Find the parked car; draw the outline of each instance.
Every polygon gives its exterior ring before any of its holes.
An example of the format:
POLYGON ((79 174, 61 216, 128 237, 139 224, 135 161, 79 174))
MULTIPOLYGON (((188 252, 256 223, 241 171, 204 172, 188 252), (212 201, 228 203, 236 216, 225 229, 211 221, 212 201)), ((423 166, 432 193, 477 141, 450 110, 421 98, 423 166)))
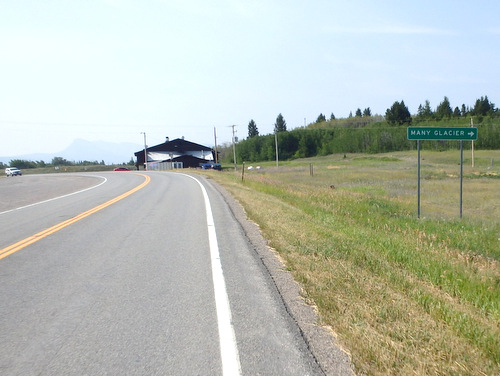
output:
POLYGON ((115 171, 129 171, 131 170, 125 167, 118 167, 113 170, 115 171))
POLYGON ((5 173, 7 177, 10 176, 14 176, 18 175, 20 176, 22 175, 22 171, 15 167, 10 167, 5 169, 5 173))
POLYGON ((212 162, 208 163, 202 163, 201 166, 202 169, 209 169, 222 170, 222 168, 221 164, 217 163, 213 163, 212 162))

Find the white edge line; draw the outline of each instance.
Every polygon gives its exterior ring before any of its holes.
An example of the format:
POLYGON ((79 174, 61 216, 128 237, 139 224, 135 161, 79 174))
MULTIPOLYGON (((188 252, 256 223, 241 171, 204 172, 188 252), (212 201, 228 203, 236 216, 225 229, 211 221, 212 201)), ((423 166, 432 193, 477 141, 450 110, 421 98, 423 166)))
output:
POLYGON ((186 174, 180 174, 195 180, 201 188, 205 204, 211 260, 213 282, 217 315, 219 336, 223 375, 230 376, 235 376, 242 375, 237 343, 231 317, 231 311, 221 263, 219 250, 211 206, 207 191, 201 182, 194 177, 186 174))
POLYGON ((104 179, 101 183, 91 187, 78 191, 68 194, 60 196, 46 200, 38 202, 20 207, 2 212, 0 212, 0 215, 24 209, 35 206, 41 204, 57 200, 63 198, 78 194, 98 187, 107 182, 107 178, 103 177, 104 176, 90 175, 84 175, 86 176, 95 177, 99 178, 104 179))

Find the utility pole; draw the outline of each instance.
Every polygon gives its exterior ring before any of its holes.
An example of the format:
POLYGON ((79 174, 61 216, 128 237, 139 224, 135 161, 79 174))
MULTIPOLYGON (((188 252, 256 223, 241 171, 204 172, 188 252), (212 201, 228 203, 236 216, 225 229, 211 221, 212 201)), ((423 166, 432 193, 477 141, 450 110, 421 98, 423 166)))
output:
POLYGON ((275 142, 276 158, 276 167, 279 167, 279 160, 278 143, 277 132, 275 129, 275 142))
POLYGON ((235 148, 235 129, 236 125, 229 126, 232 127, 232 134, 233 152, 234 162, 234 166, 235 172, 237 169, 236 153, 235 148))
POLYGON ((144 135, 144 151, 145 163, 144 161, 145 165, 145 170, 147 170, 147 151, 146 136, 146 132, 139 132, 144 135))
MULTIPOLYGON (((471 159, 472 157, 472 168, 474 168, 474 140, 472 140, 471 148, 472 154, 471 159)), ((473 119, 471 116, 471 127, 475 126, 473 124, 473 119)))
POLYGON ((216 129, 214 126, 214 143, 215 147, 214 145, 215 153, 215 163, 218 163, 218 159, 217 142, 217 138, 216 129))

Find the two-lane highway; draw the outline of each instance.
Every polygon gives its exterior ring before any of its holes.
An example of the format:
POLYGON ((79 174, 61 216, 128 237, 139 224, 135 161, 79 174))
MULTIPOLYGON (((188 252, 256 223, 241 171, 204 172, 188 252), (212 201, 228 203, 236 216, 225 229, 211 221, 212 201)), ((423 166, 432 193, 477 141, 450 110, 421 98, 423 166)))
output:
POLYGON ((10 192, 9 207, 0 207, 0 258, 0 299, 0 374, 5 375, 154 375, 319 375, 323 373, 308 348, 299 329, 287 311, 272 281, 222 196, 205 179, 176 173, 101 173, 84 175, 69 175, 27 176, 17 179, 0 179, 0 191, 5 200, 5 192, 10 192), (14 252, 8 251, 13 244, 21 245, 14 252))

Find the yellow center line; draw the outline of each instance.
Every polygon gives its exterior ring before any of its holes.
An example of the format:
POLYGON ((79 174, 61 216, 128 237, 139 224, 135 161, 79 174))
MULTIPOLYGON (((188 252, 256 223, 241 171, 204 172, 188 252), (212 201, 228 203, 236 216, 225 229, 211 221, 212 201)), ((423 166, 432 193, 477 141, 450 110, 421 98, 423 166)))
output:
POLYGON ((0 260, 24 248, 29 245, 34 243, 64 228, 105 208, 127 197, 145 187, 150 182, 151 178, 147 175, 139 174, 145 178, 145 180, 142 184, 106 202, 80 214, 74 217, 64 221, 51 227, 26 238, 18 242, 0 250, 0 260))

